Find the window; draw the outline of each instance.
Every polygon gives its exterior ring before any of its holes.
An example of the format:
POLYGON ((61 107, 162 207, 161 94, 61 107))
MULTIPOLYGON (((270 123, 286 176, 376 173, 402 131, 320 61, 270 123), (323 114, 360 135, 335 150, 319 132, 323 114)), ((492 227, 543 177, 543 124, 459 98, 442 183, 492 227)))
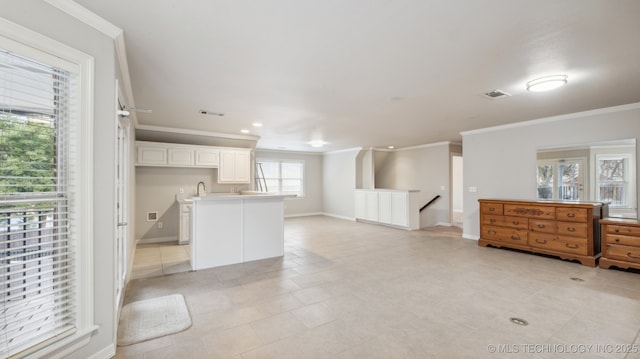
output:
POLYGON ((630 207, 629 190, 629 156, 619 155, 596 155, 596 197, 598 201, 609 202, 609 207, 630 207))
POLYGON ((85 101, 92 91, 85 91, 91 82, 92 58, 8 22, 2 24, 0 36, 0 317, 0 357, 44 356, 71 342, 82 345, 88 341, 90 332, 94 330, 91 297, 93 288, 89 281, 94 276, 90 266, 92 229, 90 199, 91 179, 88 161, 92 156, 88 142, 91 137, 92 108, 85 101), (3 35, 26 41, 20 43, 3 35))
POLYGON ((583 190, 585 180, 584 159, 554 159, 552 160, 542 160, 538 161, 537 172, 537 198, 540 200, 583 200, 585 196, 583 190))
POLYGON ((261 189, 270 192, 274 192, 288 194, 296 194, 299 198, 304 196, 304 161, 274 160, 258 160, 258 171, 263 172, 257 174, 259 179, 264 177, 264 181, 258 181, 258 185, 266 185, 266 187, 261 189))

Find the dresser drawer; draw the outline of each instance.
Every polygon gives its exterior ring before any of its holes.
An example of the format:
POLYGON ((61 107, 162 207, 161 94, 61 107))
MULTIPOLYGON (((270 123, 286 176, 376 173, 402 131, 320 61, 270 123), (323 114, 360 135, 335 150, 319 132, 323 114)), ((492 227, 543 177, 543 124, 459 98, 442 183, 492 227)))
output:
POLYGON ((503 204, 487 203, 481 203, 480 205, 480 209, 482 213, 488 214, 501 215, 503 214, 503 204))
POLYGON ((607 224, 606 226, 607 230, 606 231, 607 233, 618 234, 622 235, 639 236, 640 238, 640 227, 623 226, 607 224))
POLYGON ((550 233, 555 235, 556 231, 557 226, 555 221, 539 220, 535 220, 533 219, 529 221, 529 230, 533 232, 550 233))
POLYGON ((621 235, 610 234, 606 234, 605 236, 605 240, 607 244, 627 245, 627 246, 640 247, 640 237, 625 236, 621 235))
POLYGON ((587 222, 588 218, 588 210, 583 208, 564 208, 560 207, 556 209, 556 219, 560 221, 584 222, 587 222))
POLYGON ((506 227, 492 226, 484 226, 483 231, 481 235, 483 238, 498 241, 509 243, 517 244, 525 246, 527 245, 527 239, 528 231, 519 229, 511 229, 506 227))
POLYGON ((618 245, 611 244, 607 244, 606 254, 607 258, 619 260, 629 262, 640 263, 640 247, 634 247, 618 245))
POLYGON ((539 206, 517 205, 511 204, 504 204, 504 214, 511 216, 521 216, 531 218, 543 219, 547 219, 551 220, 555 219, 555 213, 556 209, 555 207, 539 206))
POLYGON ((528 245, 532 247, 545 248, 549 248, 551 242, 555 240, 556 237, 555 234, 541 233, 530 233, 528 237, 528 245))
POLYGON ((483 215, 483 224, 502 226, 521 229, 528 229, 528 219, 520 217, 514 217, 494 215, 483 215))
POLYGON ((544 233, 531 233, 528 242, 529 246, 561 252, 583 255, 588 255, 588 248, 586 240, 562 236, 558 236, 544 233))
POLYGON ((562 222, 557 222, 557 231, 558 235, 564 235, 585 238, 588 236, 588 223, 562 222))

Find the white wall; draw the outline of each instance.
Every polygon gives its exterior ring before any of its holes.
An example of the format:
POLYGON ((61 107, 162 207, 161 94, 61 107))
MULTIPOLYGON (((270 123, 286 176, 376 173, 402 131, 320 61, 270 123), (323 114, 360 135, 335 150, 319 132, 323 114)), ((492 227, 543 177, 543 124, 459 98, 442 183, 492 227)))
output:
POLYGON ((381 164, 380 168, 376 168, 375 188, 404 189, 415 189, 420 190, 419 197, 420 206, 425 204, 438 194, 442 197, 420 213, 420 228, 442 224, 447 225, 451 223, 450 199, 449 193, 450 183, 450 162, 451 144, 447 142, 434 144, 420 146, 404 149, 396 150, 390 153, 382 152, 386 159, 381 164))
POLYGON ((452 180, 451 178, 452 186, 451 190, 452 194, 452 210, 455 212, 462 212, 463 208, 463 156, 452 156, 452 180))
POLYGON ((304 188, 305 196, 302 198, 289 198, 285 199, 285 216, 298 216, 323 213, 323 185, 322 187, 323 174, 322 155, 317 153, 310 153, 283 151, 262 150, 255 150, 255 159, 268 159, 285 160, 304 161, 304 188))
MULTIPOLYGON (((510 125, 482 130, 463 132, 464 176, 464 219, 463 236, 470 238, 479 238, 479 227, 478 198, 494 198, 536 200, 536 150, 541 147, 581 144, 593 142, 635 138, 637 143, 640 136, 640 103, 561 116, 515 125, 510 125), (476 187, 478 192, 472 193, 468 192, 469 187, 476 187)), ((636 150, 636 162, 639 157, 636 150)))
POLYGON ((114 308, 115 304, 114 251, 115 225, 114 220, 115 206, 114 202, 115 160, 115 128, 114 124, 115 114, 115 53, 112 39, 64 13, 41 0, 0 0, 0 7, 4 18, 92 56, 95 60, 94 89, 94 136, 93 175, 94 179, 93 210, 94 234, 92 239, 94 251, 94 319, 99 328, 87 346, 65 357, 87 359, 98 352, 107 352, 115 345, 114 308))
POLYGON ((135 171, 136 175, 135 198, 135 239, 150 242, 166 240, 177 240, 178 234, 179 207, 176 201, 176 195, 182 187, 185 193, 195 194, 198 182, 203 181, 206 187, 206 192, 227 192, 245 190, 249 189, 249 184, 217 184, 217 169, 197 168, 152 167, 138 166, 135 171), (146 213, 158 210, 158 222, 150 222, 146 221, 146 213), (158 228, 157 223, 163 222, 163 229, 158 228))
POLYGON ((359 148, 350 150, 330 152, 324 154, 323 159, 322 186, 323 184, 323 212, 328 215, 348 219, 354 219, 354 197, 356 185, 356 158, 360 150, 359 148))

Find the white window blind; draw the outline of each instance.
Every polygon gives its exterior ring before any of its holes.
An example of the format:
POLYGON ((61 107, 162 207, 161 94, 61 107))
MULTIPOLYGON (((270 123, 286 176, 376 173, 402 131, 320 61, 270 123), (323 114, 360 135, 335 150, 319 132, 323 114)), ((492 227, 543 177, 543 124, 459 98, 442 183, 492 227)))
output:
POLYGON ((74 331, 77 311, 74 264, 75 257, 70 222, 74 219, 72 189, 67 185, 74 171, 67 165, 73 152, 70 127, 70 108, 74 99, 70 90, 75 74, 0 49, 0 289, 0 357, 6 357, 33 350, 74 331))
POLYGON ((264 160, 258 160, 264 174, 264 177, 268 192, 274 192, 288 194, 296 194, 299 198, 304 196, 304 161, 278 160, 272 160, 266 159, 264 160))

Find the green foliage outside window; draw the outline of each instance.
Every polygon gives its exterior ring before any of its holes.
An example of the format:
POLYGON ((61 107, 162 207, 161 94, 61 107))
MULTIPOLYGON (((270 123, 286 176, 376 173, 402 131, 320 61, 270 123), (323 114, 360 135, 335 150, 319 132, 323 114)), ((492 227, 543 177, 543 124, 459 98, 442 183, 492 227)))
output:
POLYGON ((35 118, 5 114, 0 114, 0 193, 16 193, 51 192, 56 190, 56 151, 55 142, 56 130, 51 117, 35 118))

